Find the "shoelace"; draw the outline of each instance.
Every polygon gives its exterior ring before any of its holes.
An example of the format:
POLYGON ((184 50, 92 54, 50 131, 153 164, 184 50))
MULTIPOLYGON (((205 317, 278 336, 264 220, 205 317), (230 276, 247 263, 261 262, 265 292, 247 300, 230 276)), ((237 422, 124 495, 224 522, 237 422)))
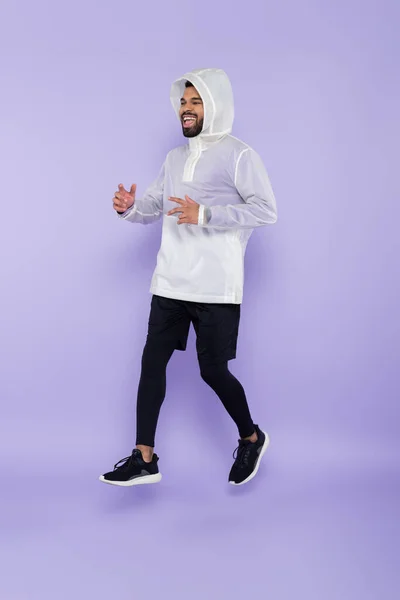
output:
POLYGON ((235 459, 235 467, 242 468, 248 466, 248 460, 251 449, 251 443, 244 441, 240 441, 238 446, 235 450, 233 454, 233 458, 235 459))
POLYGON ((117 462, 114 466, 114 470, 118 469, 119 468, 125 468, 131 466, 132 463, 137 462, 139 455, 137 452, 133 451, 133 453, 129 456, 124 458, 117 462))

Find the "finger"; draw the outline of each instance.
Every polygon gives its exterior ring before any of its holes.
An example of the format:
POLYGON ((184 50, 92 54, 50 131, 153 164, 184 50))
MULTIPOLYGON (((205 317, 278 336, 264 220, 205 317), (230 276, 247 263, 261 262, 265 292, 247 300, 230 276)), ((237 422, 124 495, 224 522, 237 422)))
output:
POLYGON ((169 200, 173 202, 175 202, 181 205, 185 205, 185 201, 179 198, 173 197, 169 197, 169 200))
POLYGON ((186 203, 193 204, 198 204, 195 201, 188 196, 186 194, 185 199, 188 202, 186 203))
POLYGON ((136 192, 137 185, 136 184, 132 184, 130 190, 130 194, 134 196, 135 196, 136 192))
POLYGON ((125 198, 120 194, 116 193, 114 196, 113 200, 116 202, 122 203, 126 203, 126 198, 125 198))
POLYGON ((123 193, 123 192, 127 193, 127 189, 126 191, 123 185, 124 184, 119 184, 118 186, 119 192, 123 193))
POLYGON ((178 207, 173 209, 166 214, 171 215, 178 213, 182 213, 181 214, 183 213, 182 208, 178 208, 178 207))
POLYGON ((118 200, 123 202, 127 204, 132 202, 135 198, 135 196, 130 194, 127 192, 122 193, 116 192, 115 194, 115 198, 119 199, 118 200))
POLYGON ((114 199, 113 205, 115 209, 116 208, 117 208, 121 210, 126 210, 126 206, 127 206, 125 202, 118 201, 114 199))

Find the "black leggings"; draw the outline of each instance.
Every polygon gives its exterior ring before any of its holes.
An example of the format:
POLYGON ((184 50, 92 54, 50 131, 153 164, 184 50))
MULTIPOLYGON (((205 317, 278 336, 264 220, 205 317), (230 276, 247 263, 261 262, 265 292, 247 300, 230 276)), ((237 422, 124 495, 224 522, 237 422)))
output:
MULTIPOLYGON (((174 351, 174 347, 165 343, 147 343, 144 349, 142 359, 142 368, 138 391, 137 406, 137 433, 136 444, 154 447, 156 429, 160 410, 166 394, 166 367, 174 351)), ((230 373, 227 362, 216 364, 204 364, 200 363, 200 371, 202 379, 213 389, 222 402, 225 408, 236 424, 241 438, 250 437, 254 431, 254 425, 250 413, 244 390, 240 382, 230 373)))

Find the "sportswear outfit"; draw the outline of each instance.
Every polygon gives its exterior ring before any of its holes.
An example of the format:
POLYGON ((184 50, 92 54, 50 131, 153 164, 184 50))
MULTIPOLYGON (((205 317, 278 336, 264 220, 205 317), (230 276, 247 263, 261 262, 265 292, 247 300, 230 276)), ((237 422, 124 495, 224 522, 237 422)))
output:
MULTIPOLYGON (((190 81, 202 97, 204 108, 203 131, 184 145, 170 151, 156 180, 128 211, 120 215, 120 219, 148 225, 162 218, 162 238, 150 290, 152 297, 146 344, 143 352, 137 404, 137 444, 153 447, 157 421, 166 390, 166 368, 174 350, 185 350, 190 324, 194 327, 197 339, 196 345, 201 376, 216 393, 236 424, 241 438, 249 437, 256 430, 259 438, 257 445, 240 441, 236 461, 230 476, 242 483, 256 472, 260 458, 268 445, 268 438, 252 421, 243 387, 228 369, 228 361, 235 359, 241 307, 243 296, 244 258, 247 244, 254 228, 276 222, 277 216, 275 197, 266 171, 260 157, 252 148, 231 135, 234 113, 232 88, 226 73, 219 69, 201 69, 186 74, 171 86, 171 102, 178 116, 186 81, 190 81), (177 224, 177 215, 166 214, 177 205, 168 197, 185 198, 186 194, 199 204, 199 224, 177 224), (251 471, 243 478, 249 467, 251 471)), ((134 472, 121 486, 158 479, 158 457, 154 455, 152 463, 141 464, 141 452, 137 450, 100 479, 109 483, 119 483, 114 479, 134 472)))

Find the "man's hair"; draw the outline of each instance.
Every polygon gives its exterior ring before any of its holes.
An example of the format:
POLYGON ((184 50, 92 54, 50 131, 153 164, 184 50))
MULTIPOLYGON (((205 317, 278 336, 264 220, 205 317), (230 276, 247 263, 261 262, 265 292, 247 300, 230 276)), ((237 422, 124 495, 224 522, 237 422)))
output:
POLYGON ((189 81, 186 81, 185 84, 185 88, 194 87, 193 83, 189 81))

